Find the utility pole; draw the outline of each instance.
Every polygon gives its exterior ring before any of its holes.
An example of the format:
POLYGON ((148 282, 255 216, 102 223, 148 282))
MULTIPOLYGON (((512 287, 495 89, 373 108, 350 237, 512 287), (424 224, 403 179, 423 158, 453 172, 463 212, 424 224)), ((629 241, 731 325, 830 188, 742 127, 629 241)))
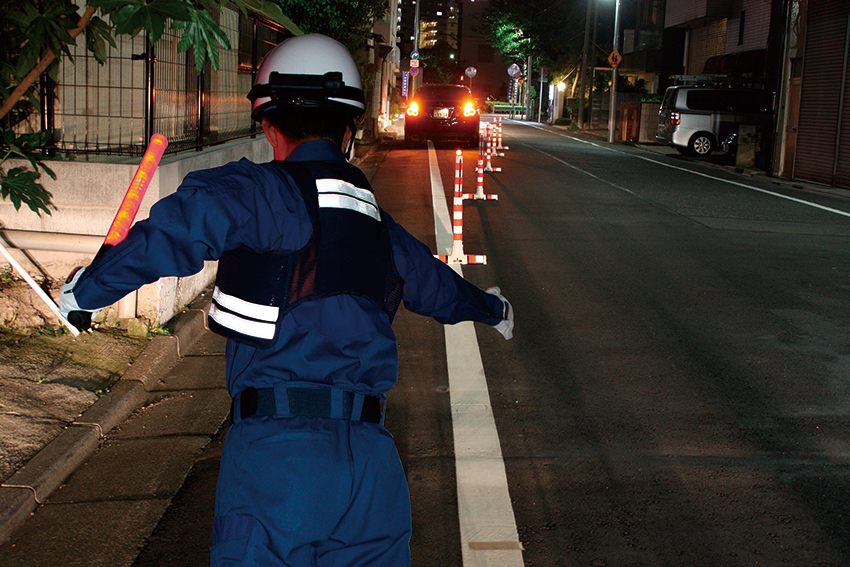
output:
MULTIPOLYGON (((414 0, 415 7, 414 24, 414 51, 419 52, 420 28, 420 2, 423 0, 414 0)), ((416 91, 417 77, 415 76, 411 76, 411 97, 416 91)))
MULTIPOLYGON (((616 137, 616 105, 617 93, 616 89, 618 76, 618 66, 613 64, 612 73, 612 79, 610 91, 609 124, 609 129, 608 142, 614 142, 616 137)), ((620 27, 619 16, 620 0, 615 0, 614 36, 613 47, 615 52, 619 51, 619 43, 620 27)))
POLYGON ((590 42, 590 31, 592 11, 594 0, 587 0, 587 11, 583 51, 580 75, 579 92, 578 124, 580 128, 584 128, 585 99, 588 53, 590 42))
POLYGON ((525 107, 526 121, 532 121, 531 108, 531 93, 532 61, 532 57, 530 54, 528 57, 526 82, 525 97, 525 107))

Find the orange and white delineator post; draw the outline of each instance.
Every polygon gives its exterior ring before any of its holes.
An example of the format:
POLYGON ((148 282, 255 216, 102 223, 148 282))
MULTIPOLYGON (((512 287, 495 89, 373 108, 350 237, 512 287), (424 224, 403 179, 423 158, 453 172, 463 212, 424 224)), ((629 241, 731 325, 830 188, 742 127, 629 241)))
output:
POLYGON ((496 149, 501 150, 508 150, 508 147, 502 145, 502 127, 503 117, 500 116, 496 117, 497 125, 497 144, 496 149))
POLYGON ((485 143, 483 131, 479 131, 479 146, 478 159, 476 169, 477 179, 476 192, 473 194, 463 194, 463 199, 486 200, 497 200, 499 195, 491 194, 485 194, 483 191, 484 165, 485 143))
POLYGON ((493 151, 493 155, 498 156, 502 156, 506 155, 501 151, 501 132, 501 128, 499 120, 497 116, 494 120, 492 127, 493 151))
POLYGON ((453 198, 452 222, 453 236, 453 242, 451 254, 447 255, 436 255, 440 260, 447 263, 468 264, 486 264, 486 256, 482 255, 468 255, 463 252, 463 244, 462 228, 463 220, 463 197, 462 188, 463 166, 463 154, 461 150, 456 150, 455 175, 455 184, 453 198))
POLYGON ((486 126, 487 147, 486 150, 486 161, 484 171, 489 172, 501 172, 501 168, 495 168, 492 166, 493 138, 493 126, 491 123, 487 123, 486 126))

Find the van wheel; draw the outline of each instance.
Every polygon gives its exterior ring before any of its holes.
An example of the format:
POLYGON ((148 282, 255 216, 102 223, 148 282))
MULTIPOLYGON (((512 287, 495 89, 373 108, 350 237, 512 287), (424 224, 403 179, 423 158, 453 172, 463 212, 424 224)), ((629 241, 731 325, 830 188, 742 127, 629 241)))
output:
POLYGON ((716 147, 716 143, 712 135, 706 132, 697 132, 690 140, 688 148, 691 153, 698 156, 709 156, 716 147))

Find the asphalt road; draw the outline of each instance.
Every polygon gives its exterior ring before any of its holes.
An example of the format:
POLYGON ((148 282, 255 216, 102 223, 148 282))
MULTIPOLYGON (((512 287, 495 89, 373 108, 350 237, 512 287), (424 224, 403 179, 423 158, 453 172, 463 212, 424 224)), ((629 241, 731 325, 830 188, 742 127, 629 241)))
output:
MULTIPOLYGON (((466 266, 463 274, 482 286, 499 284, 517 309, 516 337, 509 344, 483 329, 478 335, 525 565, 733 566, 737 565, 850 565, 848 522, 848 311, 850 201, 838 191, 802 190, 668 155, 592 142, 559 131, 510 124, 505 127, 510 150, 493 162, 504 171, 485 175, 485 192, 499 194, 499 203, 465 202, 464 250, 488 255, 487 266, 466 266)), ((395 434, 411 478, 415 526, 413 552, 416 565, 461 565, 450 553, 459 539, 456 524, 444 510, 453 492, 448 412, 439 379, 441 335, 427 322, 405 320, 398 333, 404 366, 393 400, 395 434), (450 539, 439 545, 435 529, 450 539)), ((433 236, 428 211, 424 150, 398 150, 388 153, 373 181, 385 206, 427 241, 433 236)), ((453 149, 438 146, 437 153, 446 192, 452 187, 453 149)), ((464 152, 466 188, 474 181, 474 152, 464 152)))
MULTIPOLYGON (((484 192, 498 194, 498 201, 465 201, 463 232, 466 253, 487 255, 487 265, 463 266, 464 276, 483 287, 499 285, 517 311, 515 338, 507 343, 493 329, 475 326, 524 566, 809 566, 850 564, 850 437, 847 433, 850 342, 846 294, 850 283, 850 201, 842 192, 777 184, 668 154, 596 142, 560 130, 506 122, 504 139, 510 148, 492 162, 503 171, 484 175, 484 192)), ((386 424, 395 437, 409 479, 413 508, 413 565, 461 567, 466 540, 461 528, 453 432, 453 406, 443 327, 401 310, 395 324, 401 360, 399 384, 391 391, 386 424)), ((205 564, 218 455, 225 431, 221 430, 205 448, 138 553, 134 566, 205 564)), ((451 204, 455 148, 403 149, 400 143, 374 151, 363 164, 384 207, 412 232, 436 249, 429 158, 436 156, 444 191, 451 204)), ((474 191, 476 152, 465 150, 464 191, 474 191)), ((500 549, 493 547, 486 564, 498 565, 500 549)))

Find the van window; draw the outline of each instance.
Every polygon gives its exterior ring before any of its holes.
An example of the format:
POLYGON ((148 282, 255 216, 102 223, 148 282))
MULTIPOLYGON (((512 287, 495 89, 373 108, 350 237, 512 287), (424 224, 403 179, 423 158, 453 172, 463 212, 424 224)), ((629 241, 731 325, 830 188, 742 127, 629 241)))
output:
POLYGON ((772 98, 770 93, 762 91, 741 91, 718 89, 706 89, 704 90, 691 90, 687 92, 687 107, 692 110, 709 111, 720 111, 746 113, 758 113, 770 110, 772 98))
POLYGON ((662 108, 670 108, 674 106, 674 102, 675 98, 678 93, 677 89, 667 89, 665 93, 664 99, 662 103, 662 108))

